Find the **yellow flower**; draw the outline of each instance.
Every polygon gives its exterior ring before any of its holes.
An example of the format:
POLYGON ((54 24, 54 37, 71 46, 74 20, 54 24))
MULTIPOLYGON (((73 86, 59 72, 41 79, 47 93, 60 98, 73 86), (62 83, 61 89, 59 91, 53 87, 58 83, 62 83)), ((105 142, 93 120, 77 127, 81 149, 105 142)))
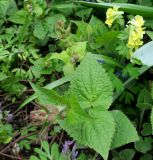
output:
POLYGON ((144 33, 145 35, 145 33, 144 29, 146 28, 143 28, 139 27, 141 28, 136 28, 137 34, 138 32, 142 40, 144 33))
POLYGON ((143 41, 141 41, 141 37, 140 36, 137 32, 134 31, 130 34, 129 39, 127 44, 128 48, 135 49, 136 49, 140 46, 143 45, 143 41))
POLYGON ((129 38, 127 43, 127 47, 133 50, 134 49, 140 48, 139 47, 139 46, 143 45, 143 40, 142 42, 143 36, 145 33, 143 25, 144 25, 144 21, 142 16, 136 15, 138 16, 135 16, 132 20, 127 23, 131 25, 126 26, 129 28, 129 38))
POLYGON ((113 23, 117 18, 121 17, 122 13, 123 14, 125 13, 121 11, 118 11, 118 8, 120 7, 114 6, 113 8, 109 8, 106 13, 106 19, 105 23, 110 27, 111 27, 113 23))
POLYGON ((136 17, 135 15, 135 19, 137 23, 141 26, 143 26, 145 21, 144 21, 142 16, 137 15, 136 17))
POLYGON ((144 25, 144 21, 142 16, 136 15, 138 16, 136 16, 130 21, 128 23, 136 27, 138 27, 138 28, 143 26, 144 25))

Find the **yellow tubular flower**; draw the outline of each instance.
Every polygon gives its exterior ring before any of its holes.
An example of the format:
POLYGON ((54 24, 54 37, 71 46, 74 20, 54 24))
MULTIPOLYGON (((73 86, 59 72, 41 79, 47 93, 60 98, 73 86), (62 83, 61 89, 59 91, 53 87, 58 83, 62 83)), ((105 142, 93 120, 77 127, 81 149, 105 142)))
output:
POLYGON ((133 50, 133 49, 137 49, 138 48, 142 45, 143 45, 143 41, 141 41, 143 38, 143 36, 145 33, 143 25, 144 25, 144 21, 142 16, 136 15, 138 16, 135 16, 132 20, 127 23, 131 25, 126 26, 129 28, 129 38, 127 43, 127 47, 133 50))
POLYGON ((145 25, 144 24, 144 21, 142 16, 137 15, 136 17, 135 15, 135 19, 137 23, 141 26, 145 25))
POLYGON ((105 23, 110 27, 111 27, 113 23, 117 18, 121 17, 122 13, 123 14, 125 13, 121 11, 118 11, 118 8, 120 7, 114 6, 113 8, 109 8, 106 13, 106 19, 105 23))
POLYGON ((136 15, 138 16, 136 16, 130 21, 128 23, 134 26, 138 27, 142 27, 144 25, 144 21, 142 16, 136 15))

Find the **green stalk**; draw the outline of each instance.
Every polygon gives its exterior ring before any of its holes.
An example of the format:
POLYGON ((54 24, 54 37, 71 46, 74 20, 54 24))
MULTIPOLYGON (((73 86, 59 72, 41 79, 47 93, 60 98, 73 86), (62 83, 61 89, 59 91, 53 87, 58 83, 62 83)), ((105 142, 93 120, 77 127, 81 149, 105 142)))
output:
POLYGON ((103 2, 99 3, 87 2, 83 1, 79 1, 74 3, 79 4, 89 7, 99 8, 106 9, 114 6, 118 6, 119 8, 119 10, 121 10, 127 13, 135 15, 140 15, 147 18, 153 18, 153 7, 151 7, 139 5, 127 3, 107 3, 103 2))

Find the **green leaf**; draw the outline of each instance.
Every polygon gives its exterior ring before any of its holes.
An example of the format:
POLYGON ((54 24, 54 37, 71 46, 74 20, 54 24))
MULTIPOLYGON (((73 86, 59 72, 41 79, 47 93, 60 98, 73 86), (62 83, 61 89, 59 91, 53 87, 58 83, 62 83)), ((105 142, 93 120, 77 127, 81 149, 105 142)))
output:
POLYGON ((53 104, 51 105, 64 105, 66 104, 66 100, 56 92, 55 91, 46 89, 41 87, 37 85, 34 85, 32 82, 31 85, 32 87, 35 91, 35 93, 40 103, 45 106, 53 104))
POLYGON ((8 78, 9 77, 5 74, 0 72, 0 81, 2 81, 8 78))
POLYGON ((112 111, 112 114, 116 124, 115 132, 114 137, 112 142, 112 146, 111 148, 113 149, 119 147, 128 143, 134 142, 138 140, 139 138, 137 132, 135 128, 129 119, 120 111, 112 111))
POLYGON ((48 158, 51 158, 50 147, 48 142, 47 141, 43 141, 41 144, 42 147, 47 154, 48 158))
POLYGON ((140 61, 142 61, 140 62, 144 65, 150 66, 149 67, 153 66, 153 51, 152 53, 153 47, 153 41, 152 41, 148 43, 139 48, 132 56, 131 60, 134 64, 134 60, 136 59, 140 61))
POLYGON ((138 152, 145 153, 151 150, 152 148, 152 138, 151 137, 147 137, 143 139, 141 136, 140 139, 138 142, 135 142, 135 147, 138 152))
POLYGON ((74 43, 72 46, 65 51, 72 57, 76 56, 75 57, 77 56, 78 60, 79 61, 83 59, 86 53, 86 48, 87 42, 78 42, 74 43))
POLYGON ((60 155, 59 151, 58 146, 55 142, 53 145, 52 143, 51 150, 51 154, 54 159, 57 160, 59 159, 60 155))
MULTIPOLYGON (((17 4, 15 0, 8 0, 10 1, 5 0, 3 1, 9 2, 9 6, 7 10, 7 15, 11 15, 12 14, 18 10, 17 4)), ((2 1, 3 0, 1 0, 1 1, 2 1)))
POLYGON ((110 72, 108 73, 109 75, 111 80, 114 87, 116 91, 117 93, 118 91, 118 93, 123 91, 124 90, 124 86, 123 83, 114 73, 110 72))
POLYGON ((141 133, 143 136, 148 136, 152 134, 152 127, 150 123, 144 123, 142 127, 144 128, 142 130, 141 133))
MULTIPOLYGON (((127 79, 124 83, 124 87, 127 88, 128 88, 130 83, 132 83, 133 80, 134 82, 135 78, 131 77, 127 79)), ((151 67, 145 66, 143 66, 139 68, 139 77, 141 75, 151 67)), ((120 93, 115 92, 113 100, 113 103, 122 93, 123 92, 118 92, 120 93)), ((123 95, 122 99, 124 97, 123 95)), ((125 94, 124 91, 123 93, 125 94)), ((132 97, 132 99, 133 99, 133 98, 132 97)))
POLYGON ((47 154, 45 152, 38 148, 35 148, 35 152, 39 154, 41 156, 47 157, 47 154))
POLYGON ((0 3, 0 19, 2 22, 2 24, 4 19, 5 21, 6 15, 10 15, 14 13, 17 9, 17 6, 15 0, 1 0, 0 3))
POLYGON ((19 83, 19 80, 17 78, 13 77, 7 77, 9 78, 2 80, 4 81, 1 81, 0 85, 2 89, 8 92, 12 95, 16 95, 19 96, 26 90, 26 86, 22 85, 24 84, 19 83))
POLYGON ((9 136, 2 142, 5 144, 9 144, 7 143, 11 142, 12 138, 13 137, 9 136))
POLYGON ((153 29, 153 19, 145 19, 145 27, 147 27, 149 29, 153 29))
POLYGON ((133 160, 133 159, 135 155, 135 150, 133 149, 124 149, 126 150, 122 150, 119 154, 120 159, 123 160, 133 160))
POLYGON ((3 0, 1 0, 0 3, 0 18, 4 18, 6 15, 9 5, 9 1, 3 0))
POLYGON ((96 39, 96 43, 101 44, 101 46, 105 46, 105 47, 109 48, 110 44, 115 43, 117 40, 117 38, 120 33, 119 31, 109 31, 111 32, 107 32, 103 34, 104 35, 100 37, 100 36, 96 39))
POLYGON ((60 53, 56 53, 52 54, 51 58, 49 59, 58 59, 62 61, 66 64, 69 64, 70 62, 71 57, 70 56, 66 51, 64 51, 60 53))
POLYGON ((30 156, 30 160, 41 160, 35 156, 31 155, 33 156, 30 156))
POLYGON ((33 31, 34 36, 38 38, 39 39, 44 39, 47 33, 47 30, 44 26, 46 25, 44 24, 39 20, 38 22, 37 20, 34 26, 34 33, 33 31))
POLYGON ((139 68, 138 67, 134 67, 134 65, 130 63, 131 64, 127 64, 124 68, 122 72, 123 72, 123 76, 124 74, 125 76, 129 74, 131 76, 129 77, 137 78, 139 74, 139 68))
POLYGON ((13 133, 12 125, 8 124, 4 124, 0 123, 0 144, 5 144, 9 143, 12 139, 13 134, 12 131, 13 133))
POLYGON ((150 94, 148 90, 148 89, 145 88, 141 90, 138 96, 137 103, 137 107, 139 107, 141 109, 151 109, 152 107, 152 99, 150 94))
POLYGON ((63 14, 57 14, 53 15, 48 17, 47 16, 45 20, 49 26, 53 29, 59 20, 60 21, 65 22, 66 20, 63 14))
POLYGON ((48 158, 42 155, 39 155, 40 159, 41 160, 48 160, 48 158))
POLYGON ((129 54, 129 48, 128 50, 127 46, 124 41, 120 41, 119 44, 118 46, 117 44, 116 51, 118 51, 118 54, 129 59, 130 55, 129 54))
POLYGON ((64 15, 68 15, 72 14, 74 8, 75 9, 77 6, 70 2, 65 0, 52 0, 51 5, 52 9, 55 9, 61 12, 62 13, 66 14, 64 15))
POLYGON ((71 64, 67 64, 63 66, 63 71, 65 76, 71 75, 74 71, 74 66, 71 64))
POLYGON ((76 12, 76 16, 80 17, 81 18, 89 18, 92 12, 92 8, 85 8, 76 12))
POLYGON ((93 54, 94 57, 98 60, 102 60, 103 61, 110 66, 115 67, 123 68, 123 66, 119 63, 120 62, 115 59, 104 55, 97 54, 93 54))
POLYGON ((97 37, 101 36, 105 33, 108 32, 108 28, 106 26, 103 22, 104 21, 102 21, 95 16, 92 15, 92 16, 89 22, 89 25, 92 27, 94 36, 97 37))
POLYGON ((59 23, 57 22, 61 22, 62 25, 64 25, 64 23, 66 20, 64 16, 65 15, 59 14, 54 14, 56 15, 52 14, 54 15, 48 16, 45 18, 46 26, 47 24, 49 31, 48 29, 49 34, 47 35, 53 38, 58 38, 58 34, 57 31, 58 33, 57 28, 57 24, 59 27, 59 23))
POLYGON ((8 21, 10 21, 17 24, 25 24, 28 14, 28 12, 24 10, 19 10, 17 11, 8 18, 8 21))
POLYGON ((0 50, 0 60, 5 60, 7 56, 8 57, 10 54, 10 52, 6 50, 0 50))
POLYGON ((75 43, 70 47, 66 49, 67 50, 60 53, 56 53, 52 54, 53 55, 49 58, 52 59, 58 59, 64 62, 66 64, 63 67, 64 76, 65 74, 66 76, 72 74, 74 71, 74 66, 76 62, 80 62, 84 57, 86 53, 86 42, 77 42, 75 43))
MULTIPOLYGON (((64 77, 49 84, 44 87, 45 88, 51 90, 59 86, 64 84, 65 83, 69 82, 71 80, 71 76, 67 77, 64 77)), ((34 94, 27 99, 20 105, 19 109, 23 108, 23 107, 38 97, 36 96, 38 95, 34 94)))
POLYGON ((89 40, 89 36, 90 38, 93 33, 93 28, 87 23, 83 21, 71 21, 78 26, 77 27, 76 35, 78 39, 78 41, 88 41, 89 40))
POLYGON ((113 91, 111 82, 108 76, 105 71, 98 63, 92 55, 87 55, 81 63, 81 65, 77 68, 75 73, 73 77, 72 78, 69 93, 75 97, 76 97, 78 101, 82 108, 98 107, 100 107, 104 109, 108 109, 110 106, 112 102, 112 99, 113 91))
POLYGON ((152 154, 148 153, 144 154, 140 159, 141 160, 152 160, 153 158, 152 154))
POLYGON ((146 32, 147 34, 151 39, 152 41, 153 39, 153 31, 148 31, 146 32))
POLYGON ((111 143, 115 129, 115 124, 112 115, 107 111, 97 111, 92 109, 89 111, 89 115, 84 111, 79 106, 75 104, 76 105, 73 104, 69 110, 66 119, 60 122, 61 127, 66 131, 69 132, 67 133, 81 144, 86 145, 98 152, 105 160, 107 159, 109 150, 110 150, 111 143))

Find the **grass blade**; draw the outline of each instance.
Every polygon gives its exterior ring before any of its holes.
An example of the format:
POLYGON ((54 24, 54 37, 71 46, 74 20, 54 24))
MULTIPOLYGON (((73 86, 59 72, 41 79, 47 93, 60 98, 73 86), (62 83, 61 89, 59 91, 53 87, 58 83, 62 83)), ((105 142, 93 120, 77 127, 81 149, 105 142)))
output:
POLYGON ((134 4, 126 3, 107 3, 103 2, 99 3, 87 2, 83 1, 79 1, 74 3, 79 4, 89 7, 99 8, 106 9, 114 6, 118 6, 119 8, 119 10, 121 10, 127 13, 135 15, 140 15, 147 18, 152 18, 153 16, 153 7, 143 6, 134 4))
MULTIPOLYGON (((55 81, 49 84, 44 87, 45 88, 50 90, 55 88, 65 83, 70 81, 71 77, 70 75, 69 77, 65 77, 55 81)), ((21 109, 26 105, 32 101, 37 98, 36 94, 31 95, 28 99, 27 99, 20 105, 19 109, 21 109)))

